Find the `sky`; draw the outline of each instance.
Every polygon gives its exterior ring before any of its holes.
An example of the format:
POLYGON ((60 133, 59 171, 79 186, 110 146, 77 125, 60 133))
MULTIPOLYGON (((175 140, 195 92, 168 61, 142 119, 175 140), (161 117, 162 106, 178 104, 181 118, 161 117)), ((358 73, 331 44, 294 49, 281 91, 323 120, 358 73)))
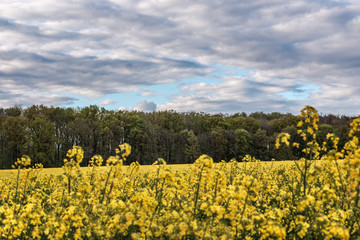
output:
POLYGON ((298 113, 306 105, 311 105, 323 114, 359 115, 360 108, 360 1, 352 0, 154 0, 0 0, 0 107, 43 105, 61 107, 83 107, 95 104, 106 109, 149 111, 174 110, 180 112, 194 111, 211 113, 264 112, 298 113))

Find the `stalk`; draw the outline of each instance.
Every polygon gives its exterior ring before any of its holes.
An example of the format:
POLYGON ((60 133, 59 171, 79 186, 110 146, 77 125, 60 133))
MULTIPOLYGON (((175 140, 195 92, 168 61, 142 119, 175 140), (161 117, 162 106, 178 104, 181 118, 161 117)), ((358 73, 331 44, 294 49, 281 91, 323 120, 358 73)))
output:
MULTIPOLYGON (((241 214, 240 223, 242 221, 245 211, 246 207, 249 194, 248 190, 247 193, 244 204, 243 209, 241 214)), ((252 185, 251 183, 250 187, 252 185)), ((248 189, 249 191, 249 188, 248 189)))
POLYGON ((106 190, 109 179, 112 171, 112 165, 111 167, 108 174, 105 184, 103 191, 103 194, 101 199, 100 202, 101 203, 104 201, 106 190))
POLYGON ((305 159, 305 167, 303 177, 303 183, 304 191, 303 195, 305 196, 306 195, 307 179, 307 161, 309 160, 305 159))
POLYGON ((216 201, 217 192, 218 178, 217 176, 215 183, 215 187, 214 196, 214 200, 216 201))
MULTIPOLYGON (((158 201, 159 204, 158 205, 155 209, 151 218, 150 221, 149 228, 151 232, 151 228, 153 221, 154 217, 155 217, 157 212, 161 213, 160 212, 162 207, 163 189, 164 185, 166 180, 164 179, 163 178, 163 182, 161 186, 161 189, 158 201)), ((147 237, 148 236, 145 236, 145 240, 147 237)), ((156 197, 157 199, 157 194, 156 197)))
POLYGON ((18 171, 16 183, 16 189, 14 201, 18 200, 17 199, 18 191, 19 184, 20 172, 20 165, 18 168, 18 171))
POLYGON ((26 191, 28 178, 29 174, 29 171, 28 171, 26 176, 24 189, 23 194, 23 200, 25 200, 26 191))
POLYGON ((68 191, 69 195, 71 191, 71 177, 72 176, 68 175, 68 191))
POLYGON ((197 187, 195 195, 194 211, 194 217, 196 214, 197 204, 199 195, 200 185, 201 180, 202 176, 203 168, 204 170, 204 165, 203 165, 199 174, 199 178, 198 180, 197 187))
MULTIPOLYGON (((253 183, 253 181, 248 188, 247 194, 245 200, 243 208, 240 219, 240 224, 244 225, 243 224, 242 222, 246 207, 248 198, 249 196, 249 190, 253 183)), ((242 235, 243 239, 245 237, 244 235, 244 231, 242 235)))
MULTIPOLYGON (((112 191, 114 185, 114 181, 116 177, 116 173, 115 175, 116 171, 113 175, 113 180, 112 180, 108 194, 107 193, 108 197, 109 197, 112 191)), ((105 196, 105 191, 104 194, 105 196)), ((106 188, 105 189, 106 191, 106 188)))

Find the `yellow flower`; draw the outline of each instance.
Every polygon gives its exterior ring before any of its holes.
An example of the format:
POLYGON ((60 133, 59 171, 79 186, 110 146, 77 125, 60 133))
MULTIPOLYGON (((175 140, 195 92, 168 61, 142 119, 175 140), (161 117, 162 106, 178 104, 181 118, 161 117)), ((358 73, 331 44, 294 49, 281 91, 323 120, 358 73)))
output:
POLYGON ((79 164, 82 162, 84 153, 83 149, 79 146, 73 146, 73 148, 69 150, 66 156, 71 160, 69 161, 79 164), (75 160, 74 158, 75 156, 75 160))
POLYGON ((116 148, 116 153, 117 155, 121 153, 121 156, 125 161, 127 156, 128 157, 130 155, 131 151, 131 146, 129 144, 125 143, 118 146, 120 147, 117 149, 116 148))
POLYGON ((302 238, 307 234, 308 228, 311 226, 306 222, 302 222, 300 225, 301 229, 300 227, 300 231, 297 232, 297 235, 301 238, 302 238))
POLYGON ((184 222, 182 222, 179 224, 179 228, 183 236, 185 234, 188 229, 188 225, 184 222))
POLYGON ((303 121, 299 121, 297 125, 298 129, 299 128, 303 126, 303 121))
POLYGON ((307 131, 311 136, 314 132, 313 129, 310 127, 309 128, 308 126, 307 131))
POLYGON ((300 144, 295 142, 293 143, 293 147, 299 148, 300 144))
POLYGON ((135 215, 131 212, 127 212, 125 215, 125 217, 128 223, 129 221, 130 223, 135 219, 135 215))
POLYGON ((283 143, 287 146, 289 146, 289 144, 290 134, 286 133, 280 133, 277 137, 275 146, 277 147, 275 148, 279 148, 281 144, 282 143, 283 143))

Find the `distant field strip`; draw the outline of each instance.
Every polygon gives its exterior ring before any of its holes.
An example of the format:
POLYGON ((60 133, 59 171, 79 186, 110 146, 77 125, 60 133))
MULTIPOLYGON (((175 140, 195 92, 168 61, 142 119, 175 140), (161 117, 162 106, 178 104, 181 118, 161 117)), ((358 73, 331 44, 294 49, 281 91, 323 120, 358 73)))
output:
MULTIPOLYGON (((0 179, 13 178, 17 177, 17 169, 8 169, 4 170, 0 170, 0 179)), ((276 161, 272 162, 266 161, 260 162, 260 164, 272 166, 283 166, 281 165, 287 166, 294 165, 294 161, 290 160, 288 161, 276 161)), ((173 171, 177 171, 188 170, 191 168, 192 164, 168 164, 170 165, 166 165, 173 171)), ((64 173, 64 170, 60 167, 58 168, 44 168, 41 170, 41 174, 46 174, 59 175, 64 173)), ((150 165, 141 165, 140 168, 139 173, 143 173, 157 169, 156 168, 156 166, 150 165)), ((81 170, 85 172, 92 169, 89 167, 81 167, 81 170)), ((100 167, 100 169, 105 172, 109 169, 105 166, 100 167)), ((129 166, 125 165, 123 167, 123 171, 125 172, 127 171, 129 166)), ((247 163, 244 162, 239 164, 246 164, 250 165, 256 163, 247 163)))

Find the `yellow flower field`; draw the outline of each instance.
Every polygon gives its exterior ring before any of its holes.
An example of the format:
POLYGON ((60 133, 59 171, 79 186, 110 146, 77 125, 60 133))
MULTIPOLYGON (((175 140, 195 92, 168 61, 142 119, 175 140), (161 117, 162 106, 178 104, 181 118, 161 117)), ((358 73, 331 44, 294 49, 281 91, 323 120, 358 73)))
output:
MULTIPOLYGON (((44 168, 39 171, 39 175, 52 175, 56 176, 65 174, 63 168, 44 168)), ((16 179, 18 171, 17 169, 7 169, 5 170, 0 170, 0 180, 11 179, 16 179)), ((170 170, 175 172, 178 171, 185 171, 190 170, 193 165, 191 164, 168 164, 167 166, 170 170)), ((277 167, 281 166, 285 166, 294 165, 294 161, 276 161, 272 162, 262 161, 255 164, 268 165, 272 165, 277 167)), ((150 172, 154 169, 153 165, 140 165, 139 170, 140 175, 144 173, 150 172)), ((98 171, 105 173, 109 169, 105 166, 98 167, 98 171)), ((126 173, 130 167, 129 165, 123 165, 122 170, 126 173)), ((80 170, 81 172, 86 173, 90 167, 81 167, 80 170)), ((247 163, 242 162, 238 162, 239 166, 246 164, 247 163)), ((254 163, 250 163, 250 165, 252 164, 254 163)))
MULTIPOLYGON (((210 156, 202 155, 193 164, 178 167, 168 166, 164 160, 160 158, 151 166, 144 168, 135 163, 125 167, 123 163, 132 150, 128 144, 121 144, 115 155, 105 161, 99 156, 93 157, 88 168, 79 168, 84 153, 80 147, 75 147, 68 152, 61 174, 44 174, 40 165, 29 168, 31 160, 25 156, 16 162, 16 172, 9 177, 3 177, 0 181, 0 239, 7 239, 357 239, 360 234, 360 151, 358 137, 360 126, 360 118, 354 120, 350 134, 351 140, 346 144, 344 149, 337 149, 337 136, 329 135, 326 142, 318 144, 315 140, 317 125, 317 111, 307 105, 299 117, 298 132, 305 144, 304 151, 309 157, 290 163, 269 162, 265 164, 247 155, 240 163, 234 159, 228 162, 215 163, 210 156)), ((289 142, 289 135, 281 134, 278 139, 277 146, 295 144, 289 142)))

